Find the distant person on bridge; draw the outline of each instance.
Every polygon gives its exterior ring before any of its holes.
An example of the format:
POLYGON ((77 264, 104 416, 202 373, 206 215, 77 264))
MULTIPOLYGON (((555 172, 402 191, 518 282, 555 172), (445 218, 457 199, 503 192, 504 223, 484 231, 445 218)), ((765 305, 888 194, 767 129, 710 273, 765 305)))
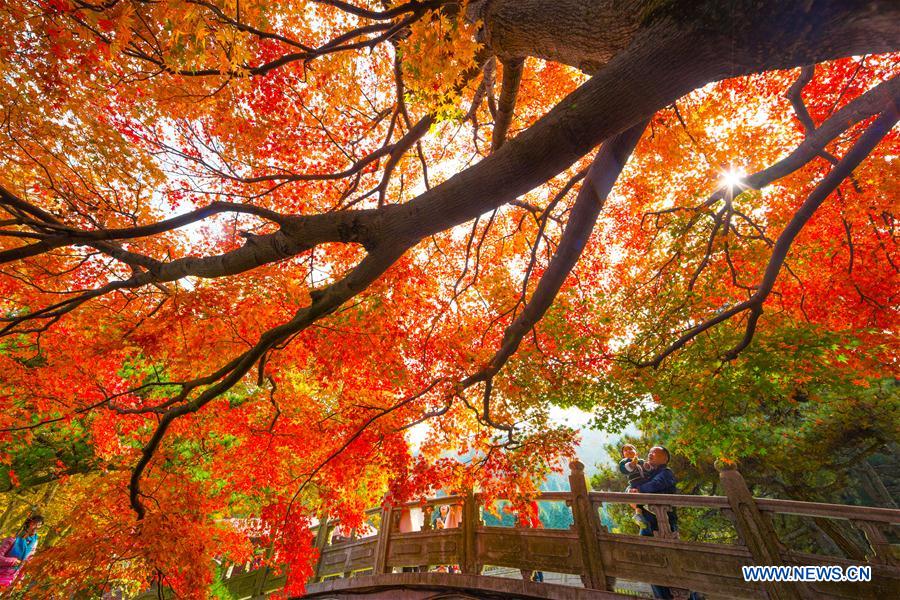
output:
POLYGON ((435 529, 450 529, 459 527, 462 519, 462 507, 458 502, 451 504, 444 504, 440 505, 434 523, 435 529))
POLYGON ((439 506, 437 517, 435 518, 434 525, 435 529, 444 529, 448 527, 448 521, 450 517, 450 506, 445 504, 439 506))
POLYGON ((4 589, 12 585, 18 577, 20 567, 34 554, 38 541, 38 535, 37 531, 44 521, 43 516, 35 514, 27 518, 17 534, 4 540, 0 544, 0 589, 4 589))

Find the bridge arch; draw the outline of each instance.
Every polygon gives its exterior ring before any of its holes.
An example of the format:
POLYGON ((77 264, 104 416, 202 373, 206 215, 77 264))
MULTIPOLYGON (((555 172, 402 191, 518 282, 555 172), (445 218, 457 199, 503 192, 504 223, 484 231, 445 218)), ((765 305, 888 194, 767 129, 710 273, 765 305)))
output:
MULTIPOLYGON (((741 475, 733 469, 719 473, 726 496, 697 496, 674 494, 629 494, 618 492, 593 492, 588 489, 583 465, 577 460, 570 465, 570 492, 542 492, 538 501, 562 503, 571 508, 573 523, 569 529, 532 529, 487 526, 480 519, 481 496, 472 492, 368 511, 380 525, 373 535, 331 539, 341 523, 331 519, 312 528, 320 554, 306 597, 322 600, 445 600, 499 598, 582 600, 602 600, 626 597, 614 592, 616 580, 635 581, 706 593, 718 598, 765 599, 882 599, 900 597, 900 546, 889 542, 900 526, 900 510, 752 497, 741 475), (774 515, 843 522, 861 533, 866 547, 844 548, 848 540, 835 540, 851 558, 794 552, 783 544, 771 522, 774 515), (871 566, 871 582, 811 583, 753 583, 742 580, 742 565, 770 565, 871 566), (672 507, 698 508, 725 515, 733 522, 737 543, 729 544, 680 540, 667 519, 672 507), (660 527, 652 538, 609 532, 600 519, 602 505, 641 503, 657 515, 660 527), (576 586, 488 576, 482 573, 488 564, 527 574, 536 570, 567 574, 580 585, 576 586), (429 515, 446 504, 457 506, 461 513, 457 528, 436 529, 429 515), (459 574, 429 572, 434 565, 459 565, 459 574), (409 512, 420 509, 424 515, 420 525, 410 528, 409 512)), ((225 583, 234 596, 242 600, 262 598, 284 586, 283 576, 264 568, 228 577, 225 583)), ((142 596, 141 600, 157 598, 155 591, 142 596)))

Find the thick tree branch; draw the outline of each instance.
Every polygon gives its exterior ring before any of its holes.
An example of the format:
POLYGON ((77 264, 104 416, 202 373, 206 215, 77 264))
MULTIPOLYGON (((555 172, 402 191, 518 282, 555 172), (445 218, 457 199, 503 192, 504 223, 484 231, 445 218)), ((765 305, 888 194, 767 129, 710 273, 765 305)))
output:
POLYGON ((512 121, 518 92, 521 82, 524 64, 524 58, 508 59, 503 62, 503 73, 500 96, 498 101, 492 137, 492 151, 499 149, 506 140, 507 133, 512 121))
POLYGON ((812 80, 815 73, 815 68, 813 64, 801 67, 798 77, 788 90, 785 96, 791 103, 797 117, 807 134, 813 132, 816 128, 812 119, 804 103, 802 96, 802 91, 812 80))
MULTIPOLYGON (((43 238, 42 241, 32 245, 8 250, 0 252, 0 264, 40 254, 55 248, 71 245, 85 244, 90 242, 131 239, 156 235, 176 229, 221 213, 227 212, 249 214, 281 224, 287 221, 284 215, 267 209, 246 204, 217 201, 202 208, 148 225, 115 229, 83 230, 50 222, 26 222, 22 224, 35 225, 35 229, 56 232, 52 233, 31 234, 43 238)), ((0 205, 13 194, 0 186, 0 205)), ((15 233, 0 231, 0 236, 15 233)))
POLYGON ((588 2, 577 0, 556 0, 552 2, 537 0, 488 0, 480 2, 480 15, 486 24, 486 41, 495 53, 502 58, 532 56, 567 64, 592 74, 629 45, 640 27, 640 15, 651 2, 644 0, 621 2, 614 0, 595 0, 588 2))

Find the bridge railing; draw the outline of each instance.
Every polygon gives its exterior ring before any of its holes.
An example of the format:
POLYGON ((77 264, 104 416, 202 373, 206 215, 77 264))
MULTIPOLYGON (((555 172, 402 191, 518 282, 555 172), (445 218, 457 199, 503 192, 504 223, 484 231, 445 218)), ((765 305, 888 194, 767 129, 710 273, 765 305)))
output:
MULTIPOLYGON (((368 510, 364 527, 346 531, 338 520, 324 519, 311 529, 320 555, 308 591, 327 590, 326 580, 369 574, 388 577, 390 573, 440 569, 470 575, 480 575, 487 566, 518 570, 525 576, 535 571, 579 576, 586 589, 613 590, 618 579, 697 591, 728 598, 776 598, 781 599, 840 598, 855 599, 895 597, 900 585, 900 563, 897 546, 890 543, 889 535, 900 532, 900 510, 771 499, 753 498, 739 472, 731 470, 719 473, 725 496, 703 496, 589 491, 582 463, 575 461, 571 465, 569 492, 544 492, 535 500, 565 506, 571 513, 570 528, 536 528, 488 525, 484 523, 485 498, 471 492, 368 510), (788 583, 753 583, 742 580, 742 565, 866 565, 872 568, 872 582, 788 583), (683 539, 668 517, 673 510, 690 511, 702 511, 706 519, 721 516, 733 524, 733 534, 726 542, 683 539), (791 550, 786 535, 779 536, 776 524, 782 519, 809 519, 843 556, 829 556, 791 550), (642 505, 657 517, 658 530, 648 537, 609 531, 601 518, 615 505, 642 505)), ((236 598, 254 598, 281 588, 285 577, 267 568, 230 573, 225 583, 236 598)))
MULTIPOLYGON (((589 491, 581 462, 571 464, 570 492, 544 492, 536 501, 563 503, 571 509, 574 524, 567 529, 486 526, 482 519, 483 499, 477 494, 455 495, 381 509, 378 535, 329 543, 326 529, 316 539, 321 554, 312 583, 336 577, 367 573, 378 575, 401 571, 425 571, 439 566, 466 574, 480 574, 486 565, 522 570, 523 574, 538 571, 580 575, 585 587, 610 591, 616 578, 739 598, 802 598, 811 597, 888 598, 900 585, 900 564, 885 531, 900 524, 900 510, 753 498, 738 471, 724 471, 720 474, 726 496, 696 496, 672 494, 635 494, 589 491), (854 548, 848 539, 834 540, 846 557, 793 552, 782 543, 771 520, 774 515, 789 515, 826 521, 844 520, 864 534, 868 548, 854 548), (871 565, 874 580, 870 583, 764 584, 743 582, 741 566, 748 565, 871 565), (734 524, 734 543, 714 543, 679 539, 677 528, 670 522, 669 513, 680 508, 721 514, 734 524), (602 525, 601 512, 613 504, 640 504, 657 516, 658 530, 650 537, 613 533, 602 525), (443 516, 446 528, 436 528, 434 518, 445 505, 443 516)), ((837 530, 824 529, 825 534, 838 537, 837 530)))
POLYGON ((589 492, 593 514, 604 504, 617 503, 642 504, 657 517, 659 527, 652 538, 613 535, 601 527, 597 537, 603 570, 594 577, 634 579, 662 585, 737 597, 803 598, 810 597, 882 598, 892 596, 900 586, 900 563, 897 559, 897 549, 889 543, 887 531, 900 525, 900 510, 771 499, 753 498, 740 474, 732 469, 719 473, 726 496, 702 496, 589 492), (867 565, 872 568, 872 583, 855 582, 790 584, 785 583, 751 584, 743 580, 741 566, 752 565, 832 565, 836 566, 867 565), (699 509, 726 517, 734 526, 735 537, 733 544, 709 543, 682 540, 668 518, 673 508, 699 509), (786 536, 778 536, 774 521, 787 515, 813 519, 820 532, 838 547, 845 556, 831 556, 794 551, 788 548, 786 536), (835 521, 846 521, 859 532, 865 546, 861 547, 835 521))

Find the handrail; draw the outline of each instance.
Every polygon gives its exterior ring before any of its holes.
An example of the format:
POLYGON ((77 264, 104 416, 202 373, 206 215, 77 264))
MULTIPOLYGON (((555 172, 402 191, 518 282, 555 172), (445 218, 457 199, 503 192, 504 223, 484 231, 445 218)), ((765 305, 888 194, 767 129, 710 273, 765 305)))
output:
MULTIPOLYGON (((532 499, 534 501, 563 501, 567 502, 571 500, 571 493, 566 491, 557 491, 555 492, 541 492, 532 499)), ((484 494, 476 493, 475 496, 476 500, 480 502, 484 500, 484 494)), ((510 498, 504 497, 495 497, 491 500, 499 501, 506 500, 510 500, 510 498)))
POLYGON ((868 507, 778 499, 764 498, 755 498, 756 503, 760 510, 784 514, 813 517, 823 517, 847 520, 873 521, 892 524, 900 524, 900 510, 877 507, 868 507))
MULTIPOLYGON (((394 509, 416 508, 420 508, 424 506, 437 506, 447 504, 453 504, 465 502, 465 496, 457 494, 405 502, 393 506, 394 509)), ((534 501, 551 501, 568 502, 571 498, 570 492, 562 491, 554 492, 542 492, 533 498, 534 501)), ((475 493, 476 501, 481 502, 485 499, 482 493, 475 493)), ((497 497, 493 500, 509 500, 509 498, 501 497, 497 497)))
MULTIPOLYGON (((436 508, 443 505, 452 504, 461 504, 465 502, 466 498, 464 495, 454 494, 445 496, 409 501, 390 506, 393 510, 422 509, 428 507, 436 508)), ((569 503, 571 500, 571 492, 542 492, 533 498, 533 501, 542 502, 564 502, 569 503)), ((476 493, 474 496, 477 503, 483 504, 485 497, 483 493, 476 493)), ((381 507, 377 509, 369 509, 366 514, 381 511, 381 507)), ((491 499, 497 501, 510 500, 509 498, 499 497, 491 499)), ((338 522, 338 520, 329 519, 328 524, 330 526, 338 522)))
MULTIPOLYGON (((370 517, 378 514, 382 511, 382 507, 374 507, 365 510, 363 514, 370 517)), ((330 527, 340 523, 340 519, 336 518, 329 518, 325 524, 330 527)), ((310 525, 310 531, 316 531, 323 524, 320 520, 310 525)))
POLYGON ((396 509, 411 508, 419 508, 425 506, 437 506, 447 504, 461 503, 465 500, 465 496, 463 495, 454 494, 445 496, 429 498, 420 500, 409 501, 392 506, 396 509))
POLYGON ((659 505, 666 505, 690 507, 729 508, 728 498, 724 496, 698 496, 674 494, 627 493, 623 492, 590 492, 589 497, 592 502, 599 502, 659 505))

